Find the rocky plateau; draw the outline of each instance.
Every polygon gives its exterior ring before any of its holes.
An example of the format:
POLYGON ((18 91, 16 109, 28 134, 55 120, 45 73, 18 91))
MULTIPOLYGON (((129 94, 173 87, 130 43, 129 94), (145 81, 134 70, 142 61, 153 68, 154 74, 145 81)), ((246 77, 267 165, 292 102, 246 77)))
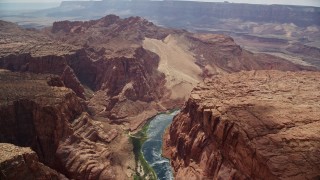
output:
MULTIPOLYGON (((87 21, 59 21, 48 27, 40 30, 24 29, 13 23, 0 21, 0 100, 0 142, 23 147, 30 147, 37 155, 39 162, 34 155, 31 161, 39 165, 29 173, 31 178, 39 175, 31 173, 38 168, 44 168, 41 163, 51 170, 44 170, 44 174, 54 177, 63 177, 74 179, 133 179, 136 167, 132 146, 128 134, 136 131, 145 124, 148 118, 169 109, 182 107, 189 96, 194 87, 205 79, 237 72, 255 70, 310 71, 318 71, 315 67, 296 64, 281 58, 265 54, 255 54, 243 49, 228 36, 209 34, 196 34, 181 30, 159 27, 141 17, 131 17, 123 19, 114 15, 109 15, 99 19, 87 21)), ((25 163, 30 166, 29 160, 19 158, 12 161, 25 163)), ((11 174, 10 168, 4 173, 11 174)), ((204 173, 203 177, 213 175, 204 173)), ((243 176, 249 176, 240 170, 243 176)), ((173 164, 178 173, 178 166, 173 164)), ((175 146, 172 142, 169 147, 175 146)))
POLYGON ((30 180, 35 179, 56 179, 54 180, 63 179, 68 179, 54 170, 53 170, 39 162, 37 154, 29 148, 25 148, 12 145, 13 144, 0 143, 1 150, 0 151, 0 158, 1 156, 0 163, 1 171, 0 178, 3 179, 26 179, 30 180))
POLYGON ((183 179, 187 177, 191 179, 320 179, 320 158, 319 154, 320 140, 320 121, 319 117, 320 85, 319 81, 320 73, 316 72, 292 72, 270 71, 248 71, 219 76, 207 80, 195 88, 182 110, 176 117, 164 136, 163 152, 165 156, 171 159, 171 164, 174 170, 175 179, 183 179))
POLYGON ((80 97, 89 101, 90 113, 120 124, 126 124, 127 128, 134 130, 146 119, 160 111, 181 106, 188 97, 193 87, 205 77, 224 72, 235 72, 243 70, 264 69, 295 70, 316 70, 309 66, 298 65, 277 57, 263 54, 253 54, 240 48, 230 37, 222 35, 194 34, 184 31, 158 27, 144 19, 137 17, 122 19, 114 15, 110 15, 97 20, 85 21, 67 21, 55 22, 52 27, 40 31, 23 29, 12 23, 1 21, 1 40, 0 67, 14 71, 54 74, 60 76, 66 87, 70 88, 80 97), (192 69, 188 72, 168 73, 168 68, 179 72, 179 61, 189 62, 186 70, 192 69), (159 46, 159 43, 173 47, 179 52, 164 53, 162 47, 158 50, 153 46, 159 46), (179 92, 179 96, 171 95, 180 87, 187 89, 179 92), (166 61, 170 63, 167 67, 161 68, 166 61), (187 57, 180 55, 184 53, 187 57), (148 43, 150 40, 153 44, 148 43))

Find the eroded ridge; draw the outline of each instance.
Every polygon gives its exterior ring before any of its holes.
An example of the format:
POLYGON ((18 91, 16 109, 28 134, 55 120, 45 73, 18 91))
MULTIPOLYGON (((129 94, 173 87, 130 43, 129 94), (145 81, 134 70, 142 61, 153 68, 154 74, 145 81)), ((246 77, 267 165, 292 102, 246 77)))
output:
POLYGON ((250 71, 231 74, 223 76, 217 76, 196 87, 181 113, 177 116, 164 137, 165 141, 163 146, 164 154, 171 158, 176 178, 178 179, 187 175, 195 179, 200 178, 231 178, 244 179, 248 178, 261 179, 316 179, 320 174, 320 149, 320 111, 320 84, 319 79, 320 73, 302 72, 258 71, 250 71))

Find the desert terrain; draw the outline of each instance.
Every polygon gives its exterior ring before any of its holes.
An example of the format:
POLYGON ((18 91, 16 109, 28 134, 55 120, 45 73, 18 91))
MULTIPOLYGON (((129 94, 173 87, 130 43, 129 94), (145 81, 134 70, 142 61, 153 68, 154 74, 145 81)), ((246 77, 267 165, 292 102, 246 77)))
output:
POLYGON ((173 123, 165 132, 162 149, 165 156, 171 159, 175 179, 183 179, 186 175, 193 179, 235 178, 239 179, 271 177, 275 179, 298 178, 319 178, 319 131, 318 104, 319 80, 319 21, 319 8, 314 7, 275 5, 256 5, 229 3, 217 3, 170 1, 136 1, 63 1, 60 6, 36 11, 14 12, 10 14, 0 13, 0 154, 9 154, 0 160, 1 179, 20 179, 26 177, 33 179, 142 179, 152 172, 141 156, 137 157, 135 148, 145 142, 131 139, 141 132, 146 134, 150 118, 179 109, 180 113, 173 119, 173 123))

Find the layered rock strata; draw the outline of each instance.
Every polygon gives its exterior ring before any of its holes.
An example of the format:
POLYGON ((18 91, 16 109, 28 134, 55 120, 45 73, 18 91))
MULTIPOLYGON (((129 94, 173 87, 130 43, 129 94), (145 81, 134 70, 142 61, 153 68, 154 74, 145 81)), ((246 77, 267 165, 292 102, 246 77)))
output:
POLYGON ((29 148, 25 148, 16 146, 11 144, 4 143, 0 143, 0 170, 1 168, 0 178, 4 180, 27 179, 50 179, 54 180, 63 179, 67 179, 66 177, 52 169, 39 162, 37 154, 29 148))
POLYGON ((1 29, 0 38, 1 36, 0 45, 1 48, 0 53, 0 68, 4 68, 13 71, 28 72, 46 74, 54 74, 60 76, 66 86, 67 87, 72 89, 79 97, 84 98, 84 89, 82 85, 79 81, 72 68, 71 69, 66 60, 69 56, 73 55, 79 49, 74 46, 57 42, 37 31, 31 30, 26 30, 21 28, 15 24, 3 21, 0 21, 0 31, 1 29))
MULTIPOLYGON (((12 143, 19 146, 30 147, 36 152, 41 162, 65 175, 69 178, 78 179, 115 179, 119 178, 124 179, 131 177, 134 170, 134 159, 132 151, 132 145, 130 144, 127 136, 123 134, 119 134, 120 127, 110 125, 106 123, 95 120, 86 112, 87 107, 83 100, 77 96, 72 90, 65 87, 62 81, 58 76, 48 75, 39 75, 27 73, 17 73, 1 70, 0 75, 1 92, 0 97, 0 142, 12 143)), ((28 171, 30 177, 37 176, 28 171)), ((16 172, 19 177, 20 172, 16 172)), ((7 167, 1 167, 2 170, 7 167)))
POLYGON ((79 179, 83 178, 94 179, 125 179, 133 177, 135 166, 131 143, 126 132, 137 130, 149 118, 161 111, 176 107, 180 107, 189 95, 193 87, 204 78, 236 71, 258 69, 274 69, 296 71, 314 69, 296 64, 271 56, 253 54, 242 49, 228 36, 189 33, 185 31, 168 29, 159 27, 139 17, 130 17, 123 20, 113 14, 97 20, 69 22, 63 21, 54 23, 52 27, 40 31, 23 29, 12 23, 0 21, 0 68, 23 73, 0 72, 1 103, 0 112, 0 141, 22 146, 29 146, 37 153, 40 161, 71 178, 79 179))
POLYGON ((114 15, 109 15, 100 19, 88 21, 65 21, 55 22, 52 27, 41 31, 21 29, 16 24, 1 21, 0 62, 0 67, 14 71, 54 74, 60 76, 66 87, 70 88, 80 97, 88 100, 91 114, 93 114, 117 124, 126 124, 127 128, 133 130, 140 126, 145 120, 160 111, 181 106, 189 95, 193 87, 205 77, 209 77, 215 74, 226 73, 244 70, 265 69, 289 70, 293 71, 302 70, 314 70, 314 68, 297 65, 285 60, 268 55, 253 54, 240 48, 230 37, 221 35, 195 34, 180 30, 176 30, 159 27, 148 21, 139 17, 131 17, 122 19, 114 15))
POLYGON ((266 54, 260 53, 255 54, 251 52, 241 48, 238 44, 236 44, 232 38, 224 35, 210 34, 193 34, 190 36, 188 36, 188 40, 191 44, 190 49, 195 55, 197 64, 203 69, 203 76, 208 77, 216 74, 220 74, 224 72, 234 72, 256 70, 274 70, 289 71, 312 70, 316 70, 315 67, 308 66, 304 66, 299 64, 295 64, 287 60, 274 56, 266 54))
POLYGON ((222 76, 217 76, 195 88, 180 114, 177 115, 164 137, 163 151, 164 155, 170 158, 176 179, 183 179, 187 176, 191 179, 249 179, 317 179, 320 175, 320 150, 320 135, 319 103, 320 93, 319 73, 303 72, 255 71, 229 74, 222 76))
POLYGON ((84 113, 76 119, 75 119, 71 126, 73 130, 73 134, 60 143, 56 153, 64 168, 64 171, 67 176, 77 179, 130 179, 134 173, 134 157, 132 151, 132 146, 129 141, 127 136, 119 133, 122 130, 118 127, 114 126, 92 119, 87 113, 84 113))
POLYGON ((26 73, 13 73, 5 71, 1 71, 0 76, 1 91, 0 100, 0 121, 1 125, 0 130, 0 141, 11 143, 21 146, 28 146, 37 152, 41 161, 44 162, 50 166, 57 166, 58 164, 55 153, 60 141, 65 137, 71 135, 72 131, 69 124, 86 109, 84 102, 79 99, 73 92, 73 91, 63 86, 61 87, 56 87, 63 85, 62 81, 56 76, 48 75, 38 75, 26 73))

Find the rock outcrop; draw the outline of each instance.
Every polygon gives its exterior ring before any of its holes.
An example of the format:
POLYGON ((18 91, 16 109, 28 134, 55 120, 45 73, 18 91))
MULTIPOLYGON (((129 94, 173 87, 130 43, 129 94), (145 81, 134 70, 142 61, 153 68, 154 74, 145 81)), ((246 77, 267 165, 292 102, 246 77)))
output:
POLYGON ((72 90, 65 87, 56 87, 55 85, 61 86, 62 82, 55 76, 39 75, 24 73, 13 73, 5 71, 1 71, 0 76, 1 91, 0 100, 1 104, 0 109, 0 142, 5 142, 12 143, 19 146, 28 146, 37 152, 40 160, 51 167, 59 166, 55 153, 60 141, 65 137, 71 135, 72 131, 68 123, 71 122, 84 111, 87 109, 83 101, 79 100, 72 90))
MULTIPOLYGON (((129 141, 127 136, 117 133, 122 130, 118 127, 94 120, 87 112, 87 107, 83 100, 78 97, 72 90, 65 87, 62 81, 58 76, 33 74, 29 73, 17 73, 1 70, 0 75, 1 92, 0 97, 0 142, 12 143, 19 146, 30 147, 37 153, 40 161, 51 168, 56 170, 70 178, 81 179, 83 177, 91 179, 114 179, 118 178, 125 179, 132 176, 134 165, 132 146, 129 141)), ((16 176, 21 176, 18 172, 16 176)))
POLYGON ((191 179, 301 179, 318 179, 320 175, 320 149, 320 122, 319 117, 320 85, 319 81, 320 73, 302 72, 258 71, 250 71, 230 74, 221 76, 216 76, 195 88, 180 114, 177 115, 164 137, 163 151, 164 155, 170 158, 176 179, 183 179, 187 176, 191 179))
POLYGON ((308 66, 304 66, 297 64, 291 62, 278 57, 272 56, 267 54, 259 53, 255 54, 246 50, 241 48, 238 44, 236 44, 232 38, 224 35, 210 34, 194 34, 188 37, 188 38, 191 43, 190 47, 190 51, 194 52, 195 56, 197 60, 197 64, 203 69, 203 77, 209 77, 215 74, 220 74, 224 72, 228 73, 233 72, 256 70, 274 70, 289 71, 312 70, 316 70, 315 67, 308 66))
POLYGON ((171 100, 181 98, 183 102, 187 100, 192 89, 205 78, 211 77, 218 74, 224 74, 234 72, 256 70, 274 70, 293 71, 308 70, 313 71, 317 69, 314 67, 295 64, 289 61, 273 56, 265 54, 255 54, 243 49, 238 45, 237 45, 232 38, 224 35, 210 34, 196 34, 185 32, 181 32, 179 33, 171 34, 162 40, 147 38, 143 41, 143 48, 150 50, 160 56, 158 70, 165 75, 165 86, 169 91, 169 95, 166 96, 171 100))
POLYGON ((0 21, 0 38, 1 36, 0 45, 0 68, 7 69, 13 71, 28 72, 46 74, 54 74, 60 76, 66 87, 71 88, 79 97, 84 98, 84 88, 66 61, 70 56, 75 55, 75 52, 80 49, 72 45, 60 43, 49 38, 48 36, 33 30, 26 30, 21 28, 15 24, 3 21, 0 21))
POLYGON ((40 32, 20 29, 15 25, 11 23, 2 22, 3 26, 0 35, 3 39, 2 48, 0 58, 0 67, 13 71, 17 71, 39 73, 48 73, 60 76, 66 87, 70 88, 80 97, 89 99, 93 96, 85 93, 85 87, 95 92, 95 99, 91 100, 89 104, 92 114, 100 116, 109 120, 116 120, 118 124, 124 121, 128 123, 128 128, 136 129, 144 120, 154 115, 160 110, 164 110, 173 106, 175 104, 163 105, 158 105, 166 90, 164 86, 165 78, 163 74, 157 70, 159 59, 157 55, 141 47, 144 36, 155 38, 162 38, 175 30, 159 28, 151 23, 139 17, 134 17, 125 19, 121 19, 117 16, 111 15, 100 19, 86 22, 72 22, 66 21, 54 23, 51 32, 40 32), (19 39, 25 39, 24 43, 19 43, 19 39), (75 31, 74 28, 80 28, 82 31, 75 31), (141 116, 145 111, 146 115, 141 116))
POLYGON ((132 151, 132 147, 128 139, 125 135, 118 133, 122 131, 117 127, 101 122, 92 119, 87 113, 83 113, 82 115, 72 122, 71 126, 73 130, 73 134, 60 143, 56 153, 64 168, 63 171, 67 176, 77 179, 128 179, 132 176, 134 168, 134 157, 132 151))
POLYGON ((109 15, 100 19, 88 21, 65 21, 55 22, 51 28, 40 31, 22 29, 11 23, 1 21, 2 26, 0 35, 2 39, 0 57, 0 67, 14 71, 54 74, 60 76, 66 87, 70 88, 80 97, 88 100, 91 114, 104 118, 118 124, 126 124, 126 128, 133 130, 140 126, 145 120, 160 111, 181 106, 189 95, 193 87, 205 77, 209 77, 216 74, 234 72, 243 70, 264 69, 272 69, 296 71, 301 70, 314 70, 314 68, 297 65, 283 59, 268 55, 256 55, 244 50, 234 42, 232 38, 222 35, 194 34, 180 30, 176 30, 159 27, 141 17, 131 17, 122 19, 114 15, 109 15), (170 49, 183 51, 187 56, 176 56, 174 50, 168 54, 155 51, 153 46, 145 42, 146 40, 155 41, 155 48, 160 43, 170 49), (184 72, 180 72, 179 64, 184 64, 184 72), (177 40, 176 44, 169 44, 177 40), (23 44, 20 39, 24 39, 23 44))
POLYGON ((261 69, 272 69, 296 71, 314 69, 296 64, 272 56, 256 55, 243 50, 229 37, 220 35, 199 35, 180 30, 175 30, 158 27, 151 23, 139 17, 130 17, 123 20, 113 14, 97 20, 72 22, 64 21, 54 23, 53 27, 39 31, 22 29, 14 24, 0 21, 0 68, 4 68, 14 72, 0 71, 0 142, 11 143, 20 146, 29 146, 36 152, 41 162, 71 178, 78 179, 84 178, 93 179, 125 179, 133 177, 135 166, 132 148, 127 132, 136 130, 144 124, 146 120, 161 111, 181 106, 189 95, 193 87, 205 77, 244 70, 261 69), (169 49, 168 54, 161 52, 162 47, 169 49), (154 50, 161 44, 160 51, 154 50), (146 42, 150 41, 152 46, 146 42))
POLYGON ((3 180, 29 179, 50 179, 54 180, 63 179, 67 179, 66 177, 52 169, 39 162, 37 154, 29 148, 25 148, 16 146, 11 144, 4 143, 0 143, 0 170, 1 168, 0 178, 3 180))

